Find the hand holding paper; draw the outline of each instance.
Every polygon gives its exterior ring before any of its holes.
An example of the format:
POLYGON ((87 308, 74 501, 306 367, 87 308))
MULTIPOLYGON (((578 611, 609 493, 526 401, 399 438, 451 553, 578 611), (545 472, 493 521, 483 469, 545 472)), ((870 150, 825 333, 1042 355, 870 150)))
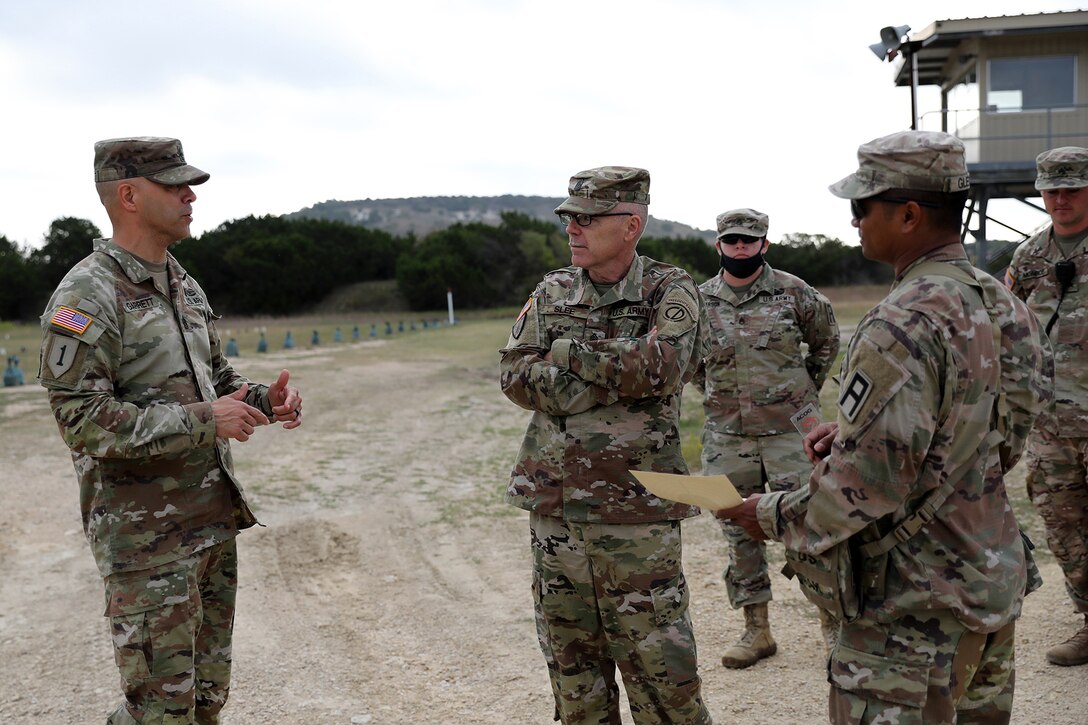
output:
POLYGON ((767 536, 761 529, 756 518, 756 504, 760 495, 755 493, 746 500, 741 497, 726 475, 694 476, 630 470, 631 474, 649 491, 660 498, 697 505, 717 516, 727 510, 730 515, 721 517, 729 519, 746 530, 752 538, 758 541, 767 540, 767 536))
POLYGON ((757 512, 758 502, 762 494, 756 493, 749 496, 738 506, 728 509, 715 511, 714 515, 720 520, 727 520, 743 529, 754 541, 763 541, 769 538, 760 525, 758 519, 757 512))

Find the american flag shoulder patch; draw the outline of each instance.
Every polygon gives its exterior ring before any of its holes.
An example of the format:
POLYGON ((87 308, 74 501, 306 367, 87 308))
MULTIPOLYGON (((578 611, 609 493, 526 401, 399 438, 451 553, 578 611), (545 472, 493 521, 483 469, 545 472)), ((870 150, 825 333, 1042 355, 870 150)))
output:
POLYGON ((73 308, 65 306, 61 306, 55 311, 49 323, 81 335, 86 331, 93 321, 93 318, 88 315, 73 308))
POLYGON ((518 320, 522 319, 528 312, 531 308, 533 300, 533 296, 530 296, 518 315, 518 320))
POLYGON ((524 329, 526 322, 526 316, 532 306, 533 298, 534 297, 530 296, 518 316, 512 329, 512 335, 514 339, 518 339, 524 329))

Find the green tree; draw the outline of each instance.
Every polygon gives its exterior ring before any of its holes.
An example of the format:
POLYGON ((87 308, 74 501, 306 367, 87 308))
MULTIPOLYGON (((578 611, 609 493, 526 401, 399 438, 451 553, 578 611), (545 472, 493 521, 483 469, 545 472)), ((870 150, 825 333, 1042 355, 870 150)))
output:
POLYGON ((52 222, 45 236, 42 247, 31 252, 29 261, 32 267, 36 268, 41 276, 43 282, 51 291, 74 265, 92 252, 94 239, 101 237, 101 231, 89 220, 73 217, 61 217, 52 222))
POLYGON ((342 223, 307 218, 295 219, 269 216, 249 217, 227 222, 200 237, 182 241, 171 250, 181 264, 200 281, 219 313, 244 314, 288 314, 310 309, 337 287, 361 281, 393 278, 396 261, 402 243, 387 233, 342 223))
POLYGON ((855 245, 847 245, 835 238, 801 233, 785 234, 778 242, 771 245, 767 254, 768 260, 775 268, 794 274, 814 286, 821 287, 882 283, 891 282, 893 271, 885 265, 865 258, 860 247, 855 245))
POLYGON ((396 277, 399 289, 413 310, 439 309, 445 305, 447 289, 454 291, 459 307, 476 308, 494 305, 495 287, 481 263, 484 256, 485 239, 478 228, 485 225, 455 225, 427 236, 401 255, 397 262, 396 277))
POLYGON ((699 283, 717 274, 719 270, 719 258, 716 249, 706 239, 698 237, 672 238, 643 238, 639 241, 637 253, 683 268, 699 283))
POLYGON ((434 232, 421 240, 405 245, 397 262, 396 277, 400 291, 413 309, 433 309, 444 306, 447 288, 453 289, 458 306, 474 308, 521 304, 547 271, 569 264, 569 252, 563 232, 556 223, 539 220, 520 213, 509 212, 502 215, 502 222, 498 227, 481 223, 459 224, 434 232))
POLYGON ((4 236, 0 236, 0 320, 28 320, 40 313, 43 304, 35 307, 36 302, 43 297, 44 291, 36 273, 28 263, 25 253, 4 236))

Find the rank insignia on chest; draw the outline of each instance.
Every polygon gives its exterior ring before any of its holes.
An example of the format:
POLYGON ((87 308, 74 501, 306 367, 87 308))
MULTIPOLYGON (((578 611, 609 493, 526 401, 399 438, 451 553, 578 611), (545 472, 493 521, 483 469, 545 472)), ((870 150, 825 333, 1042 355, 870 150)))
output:
POLYGON ((204 299, 196 290, 186 287, 184 290, 184 295, 186 303, 194 307, 204 307, 204 299))
POLYGON ((81 335, 86 331, 94 320, 88 315, 70 307, 64 306, 60 306, 53 315, 50 321, 51 324, 75 333, 81 335))

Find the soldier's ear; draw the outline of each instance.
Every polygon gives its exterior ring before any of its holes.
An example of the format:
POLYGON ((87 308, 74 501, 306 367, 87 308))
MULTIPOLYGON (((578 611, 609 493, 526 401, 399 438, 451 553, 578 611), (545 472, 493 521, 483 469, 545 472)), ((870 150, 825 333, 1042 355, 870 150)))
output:
POLYGON ((911 200, 899 205, 897 212, 901 227, 904 232, 913 232, 922 229, 924 217, 921 207, 917 202, 911 200))
POLYGON ((642 218, 636 214, 627 217, 627 225, 625 231, 625 239, 628 241, 636 241, 641 237, 643 225, 642 218))
POLYGON ((134 184, 123 181, 117 185, 116 192, 117 200, 122 209, 132 212, 136 210, 136 202, 137 190, 134 184))

